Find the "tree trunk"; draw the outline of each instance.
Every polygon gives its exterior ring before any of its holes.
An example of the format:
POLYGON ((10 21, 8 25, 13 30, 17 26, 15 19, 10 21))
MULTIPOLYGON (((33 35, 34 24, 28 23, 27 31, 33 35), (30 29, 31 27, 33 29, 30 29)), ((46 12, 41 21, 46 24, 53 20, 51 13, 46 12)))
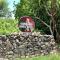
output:
POLYGON ((59 35, 57 31, 57 26, 56 25, 57 19, 56 15, 57 11, 56 8, 57 10, 56 1, 57 0, 51 0, 51 18, 50 25, 53 32, 53 35, 56 42, 59 42, 59 35))

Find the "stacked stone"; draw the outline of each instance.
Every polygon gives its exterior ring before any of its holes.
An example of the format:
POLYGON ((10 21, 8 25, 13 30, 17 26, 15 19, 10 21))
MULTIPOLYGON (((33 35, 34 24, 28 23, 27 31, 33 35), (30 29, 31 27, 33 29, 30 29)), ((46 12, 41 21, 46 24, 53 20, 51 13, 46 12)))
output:
POLYGON ((45 55, 51 53, 51 52, 56 50, 57 48, 54 38, 52 35, 42 35, 35 33, 37 34, 32 33, 32 34, 25 36, 27 35, 19 34, 14 34, 2 36, 0 36, 0 50, 1 56, 3 53, 4 56, 11 54, 17 54, 21 56, 25 56, 23 55, 27 56, 30 55, 28 56, 33 55, 45 55), (5 54, 6 54, 7 55, 5 55, 5 54))

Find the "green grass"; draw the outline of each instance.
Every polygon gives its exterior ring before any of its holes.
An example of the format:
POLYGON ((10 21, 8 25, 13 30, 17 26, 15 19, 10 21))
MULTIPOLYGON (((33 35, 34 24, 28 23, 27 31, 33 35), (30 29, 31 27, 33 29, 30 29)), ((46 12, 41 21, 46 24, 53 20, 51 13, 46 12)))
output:
POLYGON ((44 56, 40 56, 29 58, 18 58, 15 60, 60 60, 60 54, 55 54, 57 55, 53 54, 51 55, 44 56))
POLYGON ((0 35, 10 34, 11 33, 18 32, 19 30, 17 26, 18 20, 6 19, 0 19, 0 35))

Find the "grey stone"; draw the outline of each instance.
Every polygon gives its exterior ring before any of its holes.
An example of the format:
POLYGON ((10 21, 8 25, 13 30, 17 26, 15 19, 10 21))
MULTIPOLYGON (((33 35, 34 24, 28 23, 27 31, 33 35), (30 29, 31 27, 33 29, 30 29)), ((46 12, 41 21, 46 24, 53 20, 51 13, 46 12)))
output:
POLYGON ((1 56, 4 52, 6 54, 12 54, 21 55, 19 56, 24 55, 29 55, 29 54, 33 55, 34 54, 38 54, 39 53, 41 55, 46 55, 53 51, 55 51, 57 49, 56 44, 52 35, 42 35, 38 32, 32 32, 32 34, 30 35, 24 36, 22 32, 21 33, 8 35, 4 36, 0 36, 0 53, 2 53, 2 54, 0 54, 1 56))

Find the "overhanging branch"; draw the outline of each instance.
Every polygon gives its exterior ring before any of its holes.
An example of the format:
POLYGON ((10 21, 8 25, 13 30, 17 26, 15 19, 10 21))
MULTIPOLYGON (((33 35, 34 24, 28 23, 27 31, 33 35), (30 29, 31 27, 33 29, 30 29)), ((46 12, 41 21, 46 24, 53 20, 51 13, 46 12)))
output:
POLYGON ((51 33, 52 36, 53 34, 53 33, 50 25, 49 25, 42 20, 38 17, 35 17, 35 18, 40 20, 41 22, 42 23, 49 28, 49 29, 51 33))
POLYGON ((40 20, 42 24, 43 23, 45 26, 49 27, 50 27, 50 26, 38 17, 35 17, 35 18, 40 20))

